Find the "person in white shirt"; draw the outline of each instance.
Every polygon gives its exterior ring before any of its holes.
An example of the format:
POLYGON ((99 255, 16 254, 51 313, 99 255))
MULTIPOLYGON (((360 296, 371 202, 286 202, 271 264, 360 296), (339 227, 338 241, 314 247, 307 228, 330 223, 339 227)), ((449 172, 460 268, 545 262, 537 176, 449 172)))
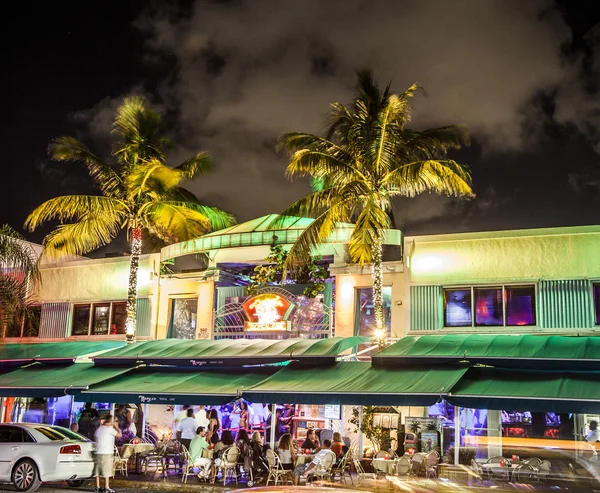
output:
POLYGON ((189 405, 183 405, 183 407, 181 411, 176 415, 175 420, 175 428, 177 429, 179 422, 187 417, 187 411, 192 407, 189 405))
POLYGON ((590 431, 586 436, 586 440, 590 445, 593 450, 594 461, 597 456, 597 452, 595 442, 600 442, 600 430, 597 429, 598 424, 596 420, 592 420, 589 425, 590 431))
POLYGON ((209 424, 209 420, 207 417, 206 413, 205 406, 201 405, 197 414, 196 415, 196 419, 198 426, 202 426, 205 429, 207 429, 209 424))
POLYGON ((116 493, 109 486, 109 478, 114 475, 114 454, 115 438, 123 436, 118 426, 114 421, 112 416, 109 415, 102 425, 98 427, 95 433, 96 451, 94 458, 95 463, 94 474, 96 481, 95 493, 116 493), (100 489, 100 477, 104 478, 105 484, 104 489, 100 489))
POLYGON ((177 426, 177 437, 182 445, 184 445, 188 451, 190 446, 191 440, 196 436, 196 430, 198 427, 196 419, 195 420, 193 409, 189 408, 187 411, 187 416, 180 421, 177 426))
POLYGON ((300 475, 309 475, 314 470, 320 466, 324 461, 328 460, 330 464, 330 467, 335 463, 336 457, 334 452, 330 450, 331 444, 330 440, 324 440, 321 449, 313 459, 311 463, 299 466, 294 469, 294 485, 299 485, 300 475))

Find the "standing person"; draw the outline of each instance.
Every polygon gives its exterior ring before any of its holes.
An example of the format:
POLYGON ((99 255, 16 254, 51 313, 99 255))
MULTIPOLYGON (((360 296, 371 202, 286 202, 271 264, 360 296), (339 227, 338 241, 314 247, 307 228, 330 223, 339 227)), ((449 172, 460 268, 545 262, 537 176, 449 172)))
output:
POLYGON ((194 416, 193 409, 188 408, 186 417, 179 421, 177 428, 177 437, 182 445, 189 450, 192 439, 195 437, 197 428, 197 422, 194 416))
POLYGON ((84 409, 81 414, 78 423, 79 429, 79 433, 84 436, 91 440, 94 440, 96 430, 100 424, 98 411, 92 407, 92 402, 87 402, 84 409))
POLYGON ((293 446, 291 434, 285 432, 281 437, 278 443, 277 448, 277 454, 279 458, 282 465, 283 469, 288 470, 293 470, 295 461, 297 457, 293 446))
POLYGON ((245 401, 240 401, 238 409, 234 410, 232 414, 239 415, 239 428, 241 429, 248 430, 250 425, 250 414, 248 410, 248 406, 245 401))
POLYGON ((210 410, 209 419, 209 423, 207 437, 209 441, 211 437, 211 436, 219 431, 220 427, 220 424, 218 416, 217 410, 213 408, 213 409, 210 410))
POLYGON ((202 426, 205 430, 208 429, 209 423, 209 419, 207 416, 207 412, 204 405, 200 405, 202 406, 199 406, 199 410, 196 414, 196 419, 198 423, 198 426, 202 426))
POLYGON ((114 474, 114 456, 115 438, 121 437, 121 431, 110 414, 102 425, 96 431, 95 436, 96 446, 94 474, 96 481, 95 493, 116 493, 109 486, 109 480, 114 474), (100 477, 104 478, 104 490, 100 486, 100 477))
POLYGON ((290 433, 293 437, 294 433, 294 423, 293 419, 295 416, 295 405, 291 404, 284 404, 284 408, 281 415, 281 429, 282 433, 290 433))
POLYGON ((209 444, 206 438, 206 431, 204 427, 200 426, 196 429, 196 433, 190 444, 189 451, 191 460, 194 465, 200 467, 201 471, 198 475, 198 479, 206 479, 211 477, 212 475, 213 464, 211 459, 207 457, 204 457, 205 451, 209 451, 209 444))
POLYGON ((175 430, 177 430, 177 425, 178 427, 179 422, 187 417, 187 412, 191 407, 192 406, 185 404, 187 405, 183 405, 182 410, 178 413, 177 414, 175 418, 175 430))

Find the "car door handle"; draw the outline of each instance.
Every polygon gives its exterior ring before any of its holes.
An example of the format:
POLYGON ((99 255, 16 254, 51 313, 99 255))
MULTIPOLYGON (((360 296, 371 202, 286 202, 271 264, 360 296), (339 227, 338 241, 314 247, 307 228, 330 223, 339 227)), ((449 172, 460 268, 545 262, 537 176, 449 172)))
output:
POLYGON ((20 446, 12 446, 12 450, 15 451, 20 449, 20 446))

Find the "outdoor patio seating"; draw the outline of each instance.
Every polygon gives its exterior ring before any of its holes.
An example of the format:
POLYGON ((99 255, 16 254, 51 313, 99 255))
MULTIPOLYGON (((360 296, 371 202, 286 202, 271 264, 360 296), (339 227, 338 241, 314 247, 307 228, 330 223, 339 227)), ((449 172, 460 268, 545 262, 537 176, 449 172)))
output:
POLYGON ((426 471, 426 456, 422 454, 413 454, 411 462, 412 463, 411 470, 411 475, 417 477, 425 475, 426 471))
POLYGON ((432 451, 426 455, 425 464, 425 471, 426 479, 430 479, 432 478, 437 479, 437 469, 439 462, 440 456, 436 451, 432 451))
POLYGON ((128 468, 129 460, 131 449, 126 449, 123 456, 120 455, 117 447, 115 445, 114 450, 114 468, 115 474, 118 472, 126 476, 128 475, 128 468))
POLYGON ((222 474, 223 484, 225 486, 228 474, 235 478, 236 485, 238 482, 237 470, 238 464, 238 459, 240 455, 240 451, 238 447, 234 445, 226 449, 223 453, 219 464, 216 473, 221 470, 222 474))
POLYGON ((400 477, 404 477, 405 479, 409 478, 411 474, 412 468, 411 460, 406 456, 402 456, 397 460, 396 467, 396 475, 400 477))
POLYGON ((153 450, 142 454, 140 460, 143 473, 147 473, 149 467, 155 466, 155 472, 159 472, 162 474, 165 470, 164 455, 166 452, 167 447, 166 443, 161 445, 153 450))
POLYGON ((551 465, 550 461, 546 460, 544 460, 539 464, 537 473, 538 475, 538 480, 542 482, 545 482, 549 478, 551 469, 551 465))
POLYGON ((508 481, 509 479, 509 472, 507 467, 502 465, 507 463, 507 459, 501 456, 496 456, 489 459, 482 467, 486 475, 487 479, 496 479, 508 481))
POLYGON ((340 483, 346 484, 346 475, 348 475, 352 485, 353 483, 352 475, 350 470, 353 456, 352 449, 349 449, 344 456, 340 459, 338 463, 334 465, 332 472, 332 479, 334 482, 337 476, 339 479, 340 483))
POLYGON ((276 486, 280 480, 294 483, 293 482, 293 471, 284 469, 277 455, 269 448, 266 453, 269 469, 269 475, 266 484, 267 486, 272 479, 275 483, 276 486))
POLYGON ((332 452, 324 455, 320 463, 312 470, 310 472, 306 477, 307 481, 312 478, 331 481, 332 477, 332 467, 334 466, 336 455, 332 452))
POLYGON ((194 474, 194 470, 195 470, 197 466, 195 466, 191 459, 188 449, 183 445, 181 445, 181 455, 183 456, 182 475, 182 482, 187 483, 188 476, 191 474, 194 474))

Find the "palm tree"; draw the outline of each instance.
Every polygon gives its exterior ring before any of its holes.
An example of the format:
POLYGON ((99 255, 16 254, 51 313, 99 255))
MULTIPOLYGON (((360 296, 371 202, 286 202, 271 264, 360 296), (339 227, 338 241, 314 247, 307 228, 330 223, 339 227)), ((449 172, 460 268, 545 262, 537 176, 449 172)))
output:
POLYGON ((92 179, 100 191, 100 195, 70 195, 53 198, 38 206, 28 217, 25 224, 31 231, 46 221, 57 219, 62 223, 44 239, 44 255, 56 256, 60 254, 81 255, 110 243, 122 228, 126 230, 131 246, 126 325, 126 338, 129 343, 135 339, 138 267, 143 238, 146 242, 156 239, 166 243, 191 239, 214 229, 221 229, 234 224, 233 216, 217 208, 201 205, 193 194, 180 186, 182 181, 199 177, 213 169, 212 161, 206 152, 200 151, 175 167, 166 166, 167 153, 172 143, 161 134, 161 117, 140 97, 125 98, 116 111, 112 134, 115 140, 112 154, 116 162, 114 166, 107 165, 74 137, 59 137, 51 143, 49 151, 52 158, 59 161, 77 161, 85 164, 92 179))
POLYGON ((360 71, 357 75, 356 95, 351 105, 332 103, 326 121, 329 131, 325 138, 302 132, 285 133, 280 140, 279 147, 288 150, 291 156, 286 172, 288 178, 310 176, 314 190, 287 208, 273 226, 284 220, 286 216, 311 216, 316 219, 305 229, 289 252, 286 268, 304 263, 316 245, 326 240, 333 232, 338 222, 355 222, 349 245, 349 253, 353 261, 362 264, 373 263, 373 297, 377 337, 383 337, 382 260, 384 230, 391 227, 392 199, 398 196, 412 197, 428 190, 453 196, 472 196, 471 177, 467 167, 446 157, 448 150, 457 149, 468 142, 467 130, 461 126, 448 126, 420 131, 408 129, 411 116, 410 100, 419 88, 415 83, 402 94, 391 93, 389 84, 383 91, 378 87, 370 71, 360 71))
POLYGON ((30 310, 29 301, 32 286, 40 280, 37 254, 23 237, 8 225, 1 225, 0 230, 0 333, 4 334, 7 326, 13 323, 29 325, 29 319, 32 314, 30 310))

